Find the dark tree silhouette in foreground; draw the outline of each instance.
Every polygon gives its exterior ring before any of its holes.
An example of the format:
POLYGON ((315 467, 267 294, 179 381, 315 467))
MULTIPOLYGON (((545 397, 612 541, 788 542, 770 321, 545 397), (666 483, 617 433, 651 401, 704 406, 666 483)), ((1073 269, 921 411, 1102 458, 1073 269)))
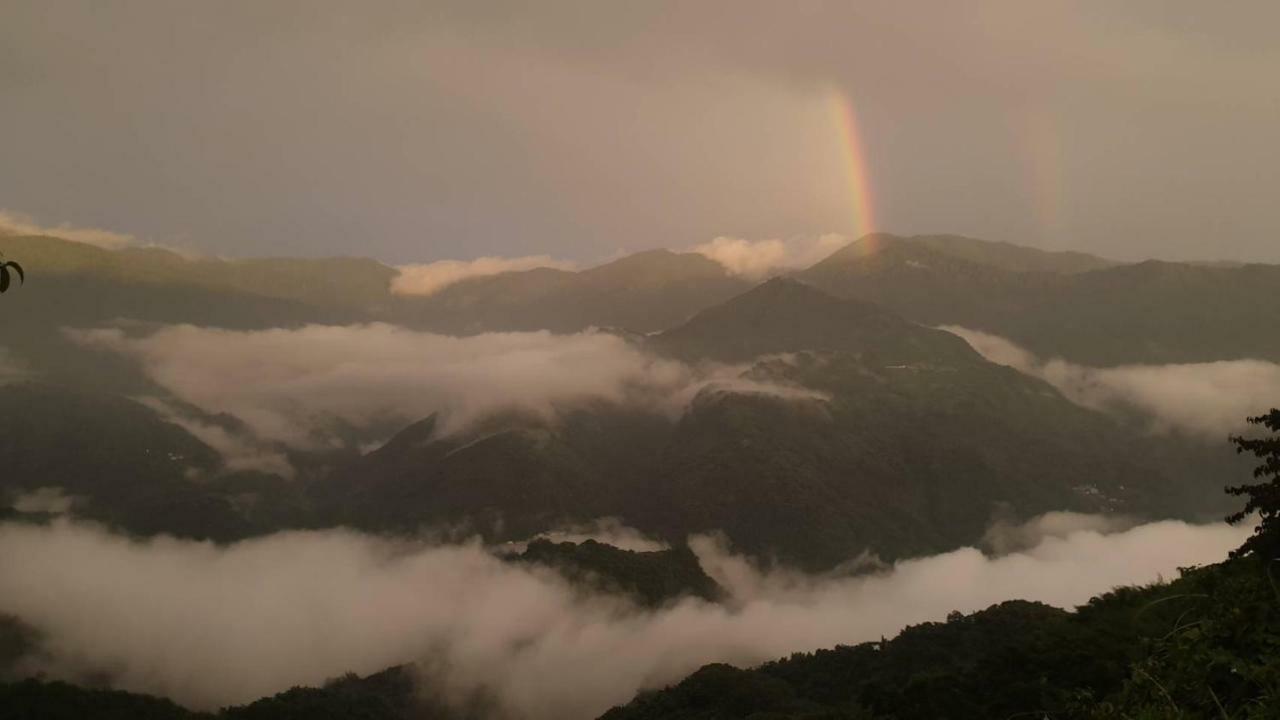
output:
MULTIPOLYGON (((1229 523, 1240 522, 1256 512, 1260 518, 1260 523, 1254 534, 1238 549, 1232 553, 1233 558, 1253 553, 1268 559, 1280 557, 1280 434, 1254 438, 1235 436, 1230 439, 1235 445, 1238 453, 1250 452, 1263 461, 1253 472, 1254 477, 1263 480, 1257 483, 1226 487, 1226 492, 1234 496, 1248 496, 1248 501, 1244 509, 1226 518, 1229 523)), ((1280 432, 1280 409, 1273 408, 1268 414, 1249 418, 1249 423, 1263 426, 1275 433, 1280 432)))
POLYGON ((23 269, 17 262, 9 261, 4 261, 2 252, 0 254, 0 293, 6 292, 10 287, 14 274, 18 278, 19 284, 24 284, 25 280, 23 269))

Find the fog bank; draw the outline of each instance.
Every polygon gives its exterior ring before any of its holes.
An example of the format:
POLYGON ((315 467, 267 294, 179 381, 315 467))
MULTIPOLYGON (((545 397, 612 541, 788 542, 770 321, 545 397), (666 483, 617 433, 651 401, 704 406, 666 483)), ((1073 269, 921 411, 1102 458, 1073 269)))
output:
MULTIPOLYGON (((552 420, 560 408, 595 401, 630 404, 677 417, 701 390, 771 394, 789 397, 822 397, 819 393, 748 379, 738 366, 692 366, 652 355, 612 334, 588 332, 557 336, 545 331, 500 333, 453 337, 378 324, 239 331, 182 325, 165 327, 139 338, 115 328, 71 332, 80 342, 134 358, 151 379, 181 401, 215 415, 224 413, 237 419, 255 436, 252 440, 309 450, 332 446, 343 427, 364 427, 385 419, 408 423, 438 412, 442 433, 451 433, 494 413, 518 411, 552 420)), ((196 419, 186 418, 158 399, 147 402, 244 467, 272 468, 283 462, 283 456, 196 419)))
POLYGON ((451 285, 464 280, 508 272, 529 270, 540 267, 570 270, 575 268, 575 264, 567 261, 558 261, 546 255, 508 258, 488 256, 469 261, 445 260, 422 264, 411 264, 398 267, 399 273, 391 282, 391 293, 403 295, 431 295, 451 285))
POLYGON ((721 264, 730 273, 754 280, 760 280, 773 273, 808 267, 824 259, 850 242, 844 235, 832 233, 813 236, 801 236, 784 239, 770 239, 754 241, 724 236, 717 237, 708 242, 691 247, 690 251, 698 253, 721 264))
POLYGON ((225 546, 167 538, 134 541, 93 526, 58 519, 51 525, 0 524, 0 612, 12 613, 45 633, 47 655, 33 660, 28 669, 70 679, 101 671, 122 688, 165 695, 197 708, 241 703, 300 684, 316 684, 347 671, 370 673, 405 661, 428 660, 447 696, 460 699, 480 689, 492 694, 509 717, 539 720, 590 718, 644 689, 669 684, 709 661, 750 665, 793 652, 892 636, 905 625, 944 618, 951 610, 972 611, 1006 599, 1025 598, 1069 607, 1116 585, 1173 577, 1180 566, 1218 561, 1247 537, 1251 528, 1159 522, 1109 534, 1087 529, 1047 535, 1027 550, 992 559, 973 548, 898 563, 881 574, 857 577, 814 577, 784 570, 761 573, 746 559, 728 554, 707 537, 693 543, 707 571, 733 594, 724 606, 690 600, 655 611, 643 611, 614 598, 582 595, 545 570, 501 563, 477 544, 435 545, 387 540, 341 530, 284 533, 225 546))
POLYGON ((958 326, 942 326, 945 330, 960 336, 985 358, 1047 381, 1075 403, 1095 409, 1137 411, 1150 419, 1152 428, 1158 431, 1175 431, 1217 440, 1230 433, 1246 429, 1245 418, 1280 405, 1280 365, 1266 361, 1247 359, 1201 363, 1155 365, 1130 365, 1102 368, 1079 365, 1056 358, 1045 360, 1003 337, 958 326))
POLYGON ((9 235, 39 235, 56 237, 97 246, 106 249, 119 249, 136 243, 136 239, 131 235, 95 228, 77 227, 64 223, 54 226, 42 226, 33 218, 22 213, 0 209, 0 236, 9 235))

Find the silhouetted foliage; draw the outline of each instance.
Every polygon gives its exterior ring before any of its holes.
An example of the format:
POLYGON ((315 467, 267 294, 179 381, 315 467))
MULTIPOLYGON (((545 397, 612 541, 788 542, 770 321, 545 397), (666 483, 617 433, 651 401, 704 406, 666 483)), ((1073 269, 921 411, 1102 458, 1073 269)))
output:
POLYGON ((2 253, 0 253, 0 294, 8 291, 11 286, 12 278, 16 275, 20 284, 25 284, 25 276, 22 266, 16 262, 12 261, 5 261, 2 253))
POLYGON ((953 613, 945 623, 929 623, 907 628, 896 639, 799 654, 749 670, 710 664, 669 689, 640 694, 633 702, 604 714, 603 720, 870 719, 916 720, 1014 718, 1101 720, 1176 718, 1274 718, 1280 710, 1280 666, 1273 660, 1280 634, 1280 605, 1259 560, 1249 557, 1186 572, 1177 581, 1143 588, 1122 588, 1095 598, 1073 613, 1031 602, 1010 601, 970 615, 953 613))
POLYGON ((82 720, 89 718, 96 720, 210 720, 210 715, 192 712, 166 699, 114 690, 81 688, 64 682, 44 682, 33 678, 22 682, 0 686, 0 716, 13 720, 82 720))
MULTIPOLYGON (((1238 453, 1251 453, 1261 460, 1261 464, 1253 471, 1253 477, 1264 480, 1260 482, 1227 487, 1226 491, 1233 496, 1247 496, 1248 500, 1244 508, 1228 517, 1228 522, 1237 523, 1256 513, 1261 520, 1255 532, 1242 547, 1233 553, 1233 557, 1254 553, 1268 559, 1280 557, 1280 434, 1274 434, 1268 437, 1245 438, 1241 436, 1231 437, 1238 453)), ((1280 433, 1280 409, 1273 409, 1267 414, 1249 418, 1251 424, 1260 425, 1276 433, 1280 433)))

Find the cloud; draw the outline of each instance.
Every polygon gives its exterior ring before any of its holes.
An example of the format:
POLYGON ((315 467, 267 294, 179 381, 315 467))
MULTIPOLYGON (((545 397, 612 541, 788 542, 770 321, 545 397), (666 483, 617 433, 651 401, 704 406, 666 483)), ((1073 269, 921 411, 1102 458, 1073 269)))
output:
POLYGON ((564 542, 580 543, 590 539, 622 549, 638 552, 650 552, 664 550, 670 547, 667 543, 649 537, 635 529, 624 525, 619 518, 614 517, 598 518, 593 522, 568 526, 540 534, 536 537, 559 543, 564 542))
POLYGON ((1045 380, 1077 404, 1100 410, 1136 410, 1151 419, 1153 429, 1216 438, 1246 429, 1244 419, 1280 405, 1280 364, 1248 359, 1202 363, 1157 365, 1130 365, 1105 368, 1082 366, 1059 359, 1043 360, 1003 337, 957 326, 941 327, 963 338, 987 359, 1045 380))
POLYGON ((468 261, 445 260, 424 264, 413 264, 400 266, 398 275, 391 282, 391 292, 402 295, 432 295, 448 286, 467 279, 509 272, 530 270, 536 268, 574 269, 575 265, 571 262, 556 260, 546 255, 510 258, 496 257, 483 257, 468 261))
POLYGON ((1077 532, 1086 531, 1109 534, 1127 530, 1139 524, 1133 519, 1123 516, 1087 514, 1065 511, 1056 511, 1043 514, 1019 524, 997 521, 983 535, 982 545, 998 555, 1002 555, 1035 547, 1050 538, 1063 539, 1077 532))
MULTIPOLYGON (((241 421, 260 441, 311 450, 337 445, 338 431, 387 421, 408 422, 439 413, 442 433, 452 433, 495 413, 518 410, 551 421, 559 408, 594 401, 631 404, 677 417, 699 392, 767 393, 789 398, 820 398, 818 393, 743 377, 746 367, 713 365, 697 368, 648 354, 615 334, 592 332, 556 336, 548 332, 492 333, 459 338, 414 331, 386 324, 238 331, 181 325, 164 327, 146 336, 132 336, 117 328, 70 332, 80 342, 135 358, 152 380, 183 402, 215 415, 225 413, 241 421)), ((188 425, 189 429, 225 450, 236 450, 212 430, 188 425)), ((254 462, 252 454, 240 462, 254 462)))
POLYGON ((107 249, 119 249, 136 243, 136 239, 131 235, 100 229, 74 227, 65 223, 55 226, 40 226, 32 217, 19 213, 0 209, 0 235, 47 235, 92 245, 107 249))
POLYGON ((138 397, 137 401, 157 412, 166 421, 177 425, 220 454, 228 470, 251 470, 274 474, 289 478, 295 475, 294 469, 285 453, 269 444, 219 425, 183 413, 162 400, 154 397, 138 397))
POLYGON ((54 486, 37 488, 18 495, 11 501, 11 507, 15 510, 25 513, 40 513, 63 514, 70 510, 77 500, 74 496, 66 495, 63 488, 54 486))
POLYGON ((843 235, 831 233, 816 236, 796 237, 785 240, 773 239, 755 241, 723 236, 715 238, 709 242, 694 246, 689 249, 723 265, 730 273, 751 279, 761 279, 775 272, 808 267, 825 258, 850 242, 843 235))
POLYGON ((1090 529, 1045 538, 1031 549, 994 558, 971 548, 898 563, 885 572, 853 577, 815 577, 785 570, 762 572, 748 560, 725 553, 715 541, 699 537, 693 544, 708 572, 733 594, 725 605, 689 599, 658 610, 642 610, 617 598, 576 592, 553 572, 498 560, 477 544, 430 545, 376 538, 341 530, 284 533, 225 546, 170 538, 129 539, 90 525, 58 520, 47 526, 0 524, 0 612, 14 614, 42 632, 46 644, 25 669, 70 679, 103 672, 119 688, 161 694, 201 709, 248 701, 299 684, 315 684, 344 672, 370 673, 401 662, 421 660, 446 697, 460 699, 481 691, 497 700, 500 715, 531 720, 589 718, 631 698, 637 690, 670 684, 709 661, 749 665, 794 652, 891 636, 907 624, 943 619, 951 610, 973 611, 1009 598, 1023 598, 1071 607, 1115 586, 1174 576, 1180 566, 1218 561, 1247 537, 1251 528, 1162 522, 1107 535, 1090 529))

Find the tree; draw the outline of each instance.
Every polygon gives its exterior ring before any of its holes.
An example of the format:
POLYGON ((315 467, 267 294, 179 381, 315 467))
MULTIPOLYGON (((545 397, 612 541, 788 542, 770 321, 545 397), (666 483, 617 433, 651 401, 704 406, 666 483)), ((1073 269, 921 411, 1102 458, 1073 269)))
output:
MULTIPOLYGON (((1254 478, 1264 479, 1260 482, 1227 487, 1225 491, 1234 496, 1248 496, 1248 502, 1242 510, 1228 517, 1226 521, 1235 524, 1257 512, 1260 522, 1254 534, 1238 549, 1232 553, 1233 558, 1255 553, 1265 559, 1280 558, 1280 434, 1251 438, 1233 436, 1231 440, 1239 453, 1251 453, 1263 461, 1253 472, 1254 478)), ((1268 414, 1249 418, 1249 423, 1263 426, 1274 433, 1280 432, 1280 409, 1272 408, 1268 414)))
POLYGON ((3 254, 0 252, 0 293, 6 292, 10 287, 13 275, 16 274, 20 284, 24 284, 25 278, 23 268, 16 262, 3 260, 3 254))

